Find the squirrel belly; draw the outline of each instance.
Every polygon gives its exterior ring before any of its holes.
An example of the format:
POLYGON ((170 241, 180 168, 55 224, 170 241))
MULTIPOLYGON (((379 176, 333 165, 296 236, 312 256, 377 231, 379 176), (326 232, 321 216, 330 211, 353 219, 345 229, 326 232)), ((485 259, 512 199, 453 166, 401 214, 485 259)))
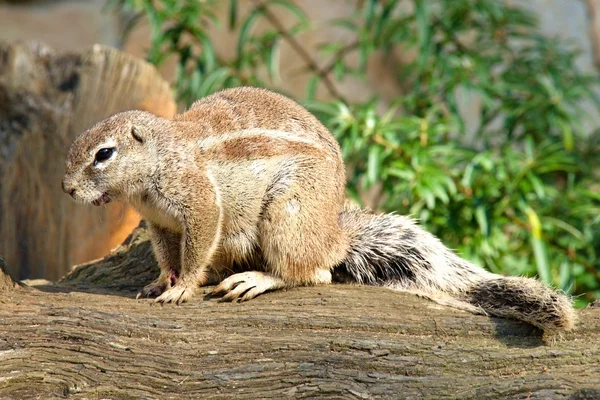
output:
POLYGON ((162 303, 180 303, 193 297, 199 286, 218 283, 213 292, 224 300, 248 300, 265 292, 293 286, 326 284, 336 281, 382 286, 417 293, 438 302, 471 311, 522 320, 546 330, 568 330, 574 326, 575 314, 568 297, 533 279, 504 277, 490 273, 459 257, 409 218, 393 214, 378 214, 349 205, 345 199, 346 175, 340 148, 334 137, 317 118, 291 99, 264 89, 244 87, 224 90, 197 101, 186 111, 168 120, 143 111, 130 111, 114 115, 90 128, 75 139, 68 152, 63 190, 76 200, 98 206, 119 199, 132 204, 148 222, 153 249, 161 270, 160 276, 139 293, 162 303))

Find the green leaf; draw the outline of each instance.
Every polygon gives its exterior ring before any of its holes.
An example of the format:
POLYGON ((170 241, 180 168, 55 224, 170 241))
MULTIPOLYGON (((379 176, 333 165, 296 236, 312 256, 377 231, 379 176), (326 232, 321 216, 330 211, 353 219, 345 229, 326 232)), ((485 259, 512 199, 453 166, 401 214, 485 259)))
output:
POLYGON ((280 40, 274 40, 272 45, 268 53, 267 65, 270 78, 273 82, 278 83, 280 80, 279 64, 280 48, 279 43, 280 45, 280 40))
POLYGON ((557 119, 557 122, 562 132, 563 136, 563 140, 564 148, 568 151, 572 151, 574 146, 574 135, 572 130, 569 124, 561 119, 557 119))
POLYGON ((472 186, 474 167, 473 163, 469 163, 465 169, 464 172, 463 176, 461 180, 461 183, 464 187, 469 188, 472 186))
POLYGON ((310 111, 314 113, 323 114, 330 118, 338 115, 339 111, 339 108, 337 104, 320 102, 321 101, 306 100, 302 102, 303 106, 307 108, 310 111))
POLYGON ((306 98, 309 100, 314 100, 316 95, 317 88, 320 81, 320 77, 315 75, 314 75, 309 78, 306 88, 306 98))
POLYGON ((448 195, 440 185, 434 185, 431 189, 435 196, 439 199, 445 204, 448 204, 450 200, 448 195))
POLYGON ((271 0, 264 3, 265 6, 277 5, 285 9, 294 14, 298 21, 304 24, 308 24, 309 20, 305 12, 298 6, 292 2, 288 0, 271 0))
POLYGON ((206 70, 209 72, 214 70, 217 64, 216 59, 216 52, 212 42, 210 38, 206 35, 202 34, 200 38, 202 43, 202 54, 201 56, 204 61, 206 70))
POLYGON ((568 262, 562 262, 560 267, 559 274, 559 288, 565 292, 569 293, 571 288, 572 283, 571 276, 570 266, 568 262))
POLYGON ((485 208, 481 205, 480 205, 475 208, 475 217, 479 226, 481 233, 485 236, 489 236, 489 226, 485 208))
POLYGON ((380 172, 381 160, 381 147, 374 145, 369 149, 368 157, 367 178, 369 184, 372 185, 378 181, 380 172))
POLYGON ((531 234, 530 238, 539 277, 544 283, 549 284, 551 283, 550 267, 548 260, 548 256, 545 242, 542 237, 542 227, 538 214, 530 207, 525 207, 531 230, 531 234))
POLYGON ((198 98, 206 96, 211 94, 223 88, 225 82, 230 76, 230 72, 228 68, 222 67, 205 76, 195 94, 195 97, 198 98))
POLYGON ((344 19, 339 19, 331 21, 331 25, 341 27, 351 31, 354 32, 359 30, 359 26, 354 22, 350 20, 344 19))
POLYGON ((419 51, 417 64, 418 64, 419 69, 423 70, 428 59, 431 47, 432 25, 430 18, 430 1, 417 1, 415 4, 415 13, 418 31, 419 51))
POLYGON ((237 49, 237 57, 241 59, 243 55, 245 45, 248 43, 252 36, 252 31, 259 17, 264 14, 264 9, 261 7, 252 10, 244 21, 240 29, 238 38, 237 49))
POLYGON ((547 216, 542 217, 544 222, 550 223, 555 226, 569 233, 576 239, 582 242, 586 241, 584 234, 580 230, 568 223, 555 217, 547 216))
POLYGON ((433 210, 435 207, 435 197, 433 193, 431 191, 427 190, 423 190, 420 194, 421 196, 425 201, 428 209, 433 210))
POLYGON ((373 20, 375 13, 375 9, 378 4, 378 0, 367 0, 367 2, 365 12, 365 16, 366 26, 369 30, 372 26, 373 20))
POLYGON ((533 234, 531 237, 531 242, 535 259, 538 274, 541 281, 548 285, 550 285, 552 282, 550 274, 550 268, 548 260, 548 255, 546 246, 545 242, 541 239, 537 239, 533 234))
POLYGON ((233 30, 236 26, 237 22, 238 10, 238 1, 236 0, 229 0, 229 30, 233 30))
POLYGON ((546 196, 544 186, 541 180, 534 174, 530 172, 529 171, 526 175, 533 188, 536 193, 537 197, 540 199, 544 199, 546 196))
POLYGON ((414 171, 410 170, 403 170, 394 168, 387 171, 388 175, 396 177, 409 182, 414 180, 415 176, 415 175, 414 171))

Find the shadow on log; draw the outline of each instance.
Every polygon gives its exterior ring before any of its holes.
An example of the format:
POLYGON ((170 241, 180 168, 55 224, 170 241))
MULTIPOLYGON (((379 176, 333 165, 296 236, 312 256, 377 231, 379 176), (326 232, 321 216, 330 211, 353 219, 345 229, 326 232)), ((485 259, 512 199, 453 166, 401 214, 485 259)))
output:
POLYGON ((10 274, 17 279, 30 278, 44 278, 55 280, 64 275, 68 266, 102 256, 123 240, 139 221, 139 217, 130 210, 117 205, 96 209, 75 203, 61 191, 61 184, 66 153, 73 138, 88 127, 111 114, 130 109, 144 109, 166 117, 174 115, 176 108, 169 85, 151 65, 137 58, 100 45, 74 53, 57 53, 41 44, 33 43, 4 44, 0 42, 0 177, 0 251, 11 268, 10 274))
POLYGON ((543 338, 540 330, 515 321, 478 316, 440 306, 418 297, 381 288, 340 285, 298 288, 266 294, 246 303, 221 303, 203 300, 201 292, 192 302, 179 306, 154 304, 152 300, 134 300, 136 290, 157 276, 158 270, 151 251, 145 228, 136 229, 123 245, 102 260, 77 267, 60 283, 10 292, 0 299, 0 398, 18 399, 55 397, 128 399, 205 398, 209 399, 318 398, 373 399, 377 398, 480 399, 600 399, 600 308, 592 307, 579 312, 580 321, 576 330, 555 338, 543 338))

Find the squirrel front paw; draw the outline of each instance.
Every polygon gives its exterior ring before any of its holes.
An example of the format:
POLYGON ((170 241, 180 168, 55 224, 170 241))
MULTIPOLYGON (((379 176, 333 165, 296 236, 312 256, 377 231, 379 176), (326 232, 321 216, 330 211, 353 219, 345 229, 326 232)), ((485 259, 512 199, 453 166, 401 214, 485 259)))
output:
POLYGON ((159 297, 155 299, 155 302, 163 304, 168 303, 173 303, 178 305, 191 299, 194 295, 195 291, 195 287, 183 284, 177 284, 162 293, 159 297))
POLYGON ((137 294, 136 299, 139 299, 143 297, 156 297, 160 295, 170 286, 169 281, 159 278, 147 285, 137 294))
POLYGON ((172 287, 176 284, 178 277, 177 271, 172 270, 167 274, 161 274, 156 280, 151 283, 147 285, 137 294, 136 299, 140 299, 142 297, 155 297, 159 296, 172 287))

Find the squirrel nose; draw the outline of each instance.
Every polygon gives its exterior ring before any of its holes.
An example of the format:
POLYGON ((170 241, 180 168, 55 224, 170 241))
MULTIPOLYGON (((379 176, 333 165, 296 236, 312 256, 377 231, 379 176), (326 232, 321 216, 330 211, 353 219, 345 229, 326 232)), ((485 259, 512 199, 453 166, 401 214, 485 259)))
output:
POLYGON ((73 188, 67 186, 64 179, 61 183, 62 189, 63 191, 71 196, 73 196, 76 190, 73 188))

